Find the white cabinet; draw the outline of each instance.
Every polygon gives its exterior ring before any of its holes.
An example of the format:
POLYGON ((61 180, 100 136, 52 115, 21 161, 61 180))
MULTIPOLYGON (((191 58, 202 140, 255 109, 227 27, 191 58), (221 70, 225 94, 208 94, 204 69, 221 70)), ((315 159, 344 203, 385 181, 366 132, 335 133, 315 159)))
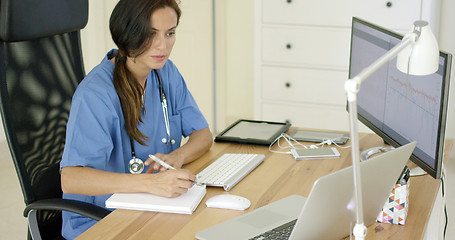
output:
POLYGON ((316 1, 300 0, 255 0, 255 118, 270 121, 289 121, 295 126, 339 130, 348 130, 349 126, 346 108, 346 99, 343 85, 348 78, 351 27, 352 17, 356 16, 377 25, 402 33, 411 28, 415 20, 423 19, 429 21, 433 31, 437 31, 437 22, 433 20, 438 13, 439 1, 392 0, 388 1, 380 0, 320 0, 316 1))
POLYGON ((384 26, 399 29, 408 29, 414 21, 420 19, 420 10, 421 8, 420 1, 412 0, 392 0, 388 1, 384 0, 321 0, 314 1, 304 0, 264 0, 256 2, 262 2, 262 22, 272 24, 306 25, 321 26, 343 27, 350 26, 352 16, 359 17, 384 26))

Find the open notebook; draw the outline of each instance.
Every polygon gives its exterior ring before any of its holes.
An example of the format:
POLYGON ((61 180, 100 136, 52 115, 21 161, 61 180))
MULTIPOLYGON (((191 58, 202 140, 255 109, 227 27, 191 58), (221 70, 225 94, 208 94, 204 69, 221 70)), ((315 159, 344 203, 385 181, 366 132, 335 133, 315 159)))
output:
POLYGON ((146 193, 115 193, 107 200, 105 204, 107 208, 113 208, 135 210, 150 211, 174 213, 187 214, 192 214, 193 212, 199 204, 206 193, 206 187, 195 185, 189 189, 187 193, 181 195, 175 198, 168 198, 146 193))

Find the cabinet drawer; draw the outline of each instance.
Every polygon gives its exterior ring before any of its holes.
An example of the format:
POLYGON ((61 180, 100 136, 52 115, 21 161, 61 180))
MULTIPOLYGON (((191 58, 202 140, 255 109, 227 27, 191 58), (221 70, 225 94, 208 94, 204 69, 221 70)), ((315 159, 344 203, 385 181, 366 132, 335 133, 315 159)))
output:
POLYGON ((264 27, 262 33, 262 60, 266 62, 277 63, 298 64, 308 66, 341 69, 347 69, 349 64, 350 34, 350 29, 330 28, 304 27, 295 28, 285 27, 278 28, 272 27, 264 27))
POLYGON ((285 104, 263 103, 262 106, 262 115, 259 119, 271 121, 289 121, 293 126, 309 128, 338 130, 345 131, 349 131, 349 116, 344 107, 337 107, 306 104, 285 104))
POLYGON ((346 102, 346 95, 344 89, 344 84, 348 77, 347 71, 316 70, 314 69, 296 68, 274 67, 263 66, 261 71, 262 77, 262 99, 274 101, 283 101, 300 102, 320 104, 328 104, 332 105, 345 106, 346 102))
POLYGON ((319 0, 315 1, 303 0, 263 0, 262 5, 263 23, 319 25, 345 27, 351 26, 352 17, 355 16, 387 28, 398 30, 408 30, 413 26, 413 22, 420 19, 420 1, 410 0, 349 0, 345 1, 335 0, 319 0))

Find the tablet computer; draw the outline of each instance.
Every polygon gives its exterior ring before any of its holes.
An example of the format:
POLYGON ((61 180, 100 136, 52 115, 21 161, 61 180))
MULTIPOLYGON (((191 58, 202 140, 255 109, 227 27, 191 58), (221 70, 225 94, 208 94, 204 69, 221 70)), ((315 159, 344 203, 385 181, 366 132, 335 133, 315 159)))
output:
POLYGON ((215 137, 215 142, 229 142, 249 144, 265 145, 269 145, 282 133, 286 132, 290 128, 291 124, 287 122, 276 122, 264 121, 250 120, 240 119, 228 127, 215 137))
POLYGON ((348 140, 349 138, 349 134, 345 133, 334 132, 324 131, 301 130, 295 130, 290 134, 290 138, 291 137, 298 141, 315 142, 322 142, 326 140, 330 140, 337 144, 345 144, 348 140))

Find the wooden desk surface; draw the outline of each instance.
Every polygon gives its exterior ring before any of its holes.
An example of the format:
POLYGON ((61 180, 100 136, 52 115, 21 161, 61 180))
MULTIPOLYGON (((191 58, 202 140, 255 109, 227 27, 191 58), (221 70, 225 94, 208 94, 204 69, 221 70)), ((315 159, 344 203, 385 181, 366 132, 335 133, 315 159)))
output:
MULTIPOLYGON (((230 193, 247 197, 251 202, 251 207, 244 211, 207 208, 204 203, 208 198, 224 192, 223 188, 208 187, 206 196, 192 215, 162 213, 126 210, 116 210, 100 221, 81 235, 78 239, 168 239, 195 239, 195 233, 206 228, 226 220, 243 214, 272 202, 293 194, 308 196, 314 181, 320 177, 351 165, 351 149, 339 149, 342 158, 295 161, 291 155, 272 153, 268 151, 269 147, 223 143, 215 143, 211 150, 198 160, 184 167, 195 173, 200 171, 224 153, 261 153, 266 155, 266 160, 232 189, 230 193)), ((412 177, 410 184, 410 204, 405 226, 383 223, 374 223, 368 227, 367 239, 422 239, 439 187, 440 181, 427 176, 412 177)), ((378 136, 371 134, 360 134, 360 151, 384 144, 378 136)), ((451 151, 452 141, 446 143, 445 156, 451 151)))

